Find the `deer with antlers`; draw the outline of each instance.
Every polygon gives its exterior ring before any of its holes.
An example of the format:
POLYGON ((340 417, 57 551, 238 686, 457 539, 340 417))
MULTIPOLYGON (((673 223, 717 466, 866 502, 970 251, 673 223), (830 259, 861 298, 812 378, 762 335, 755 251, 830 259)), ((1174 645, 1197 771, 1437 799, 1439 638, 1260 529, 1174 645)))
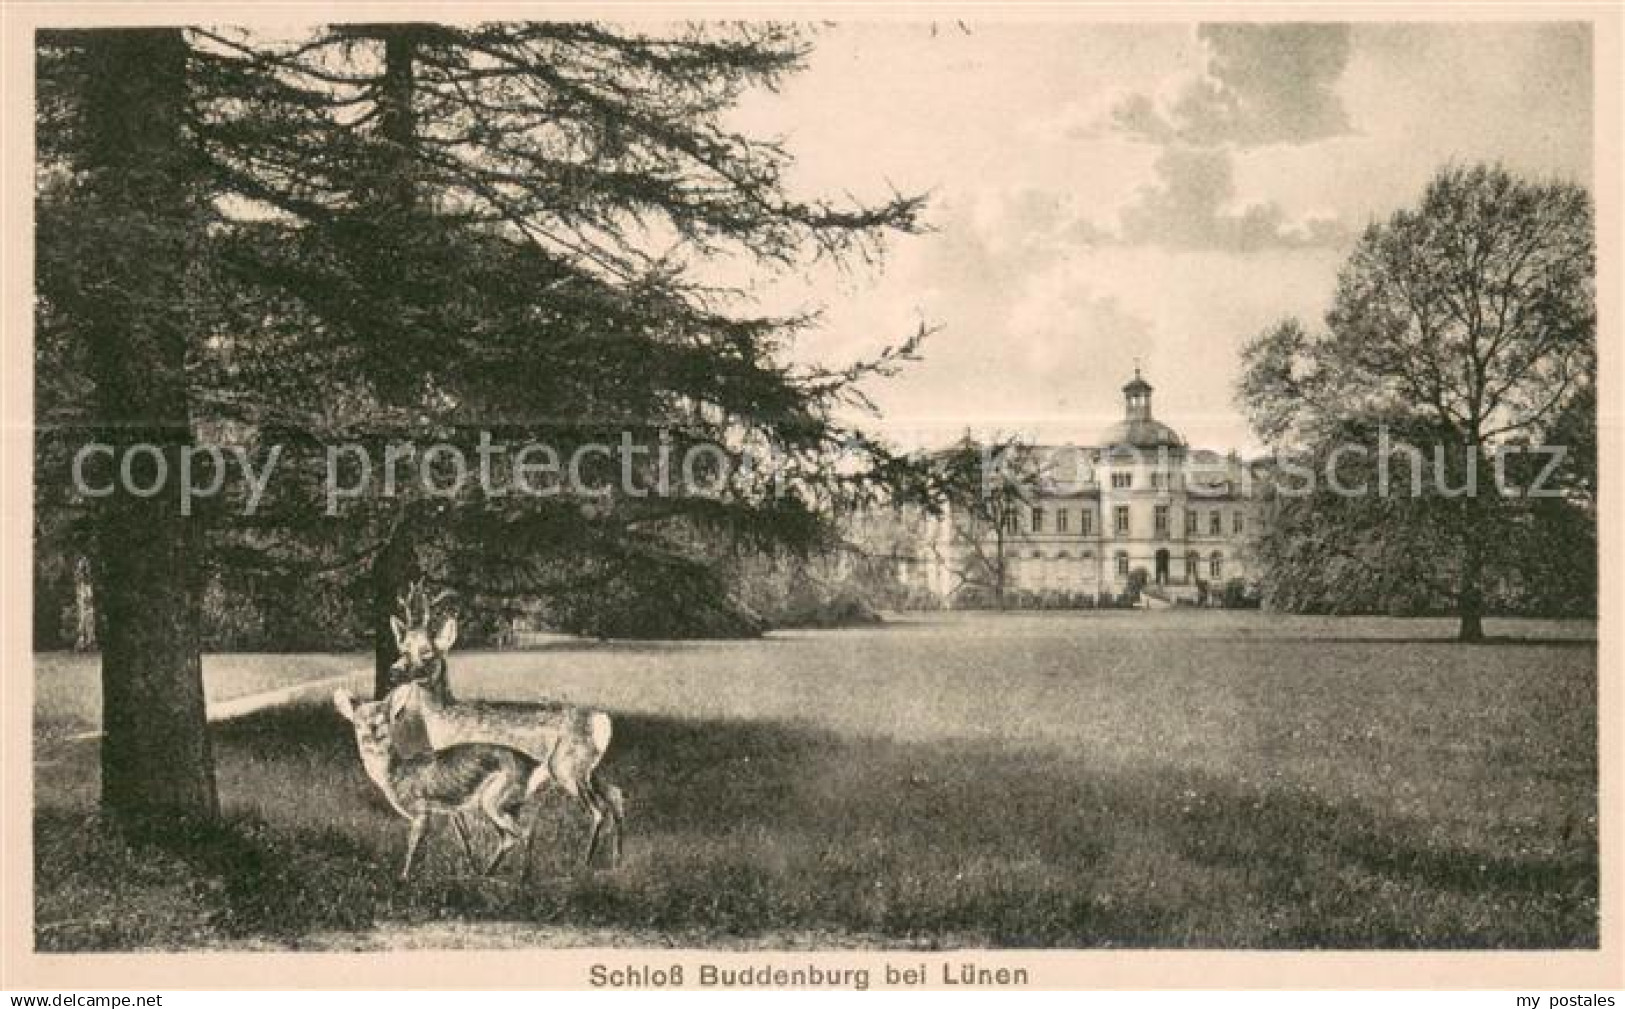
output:
MULTIPOLYGON (((602 780, 597 768, 612 741, 612 721, 603 711, 559 703, 524 703, 458 702, 450 692, 446 656, 458 637, 456 617, 447 617, 435 631, 432 610, 449 592, 430 602, 426 588, 417 582, 400 601, 405 619, 390 618, 400 656, 394 665, 396 685, 388 697, 388 711, 393 720, 413 712, 421 721, 430 746, 438 752, 464 743, 495 743, 525 753, 537 762, 544 776, 582 806, 592 824, 584 861, 591 865, 607 826, 612 862, 620 861, 624 818, 624 796, 619 788, 602 780)), ((534 829, 526 843, 526 870, 534 829)))
POLYGON ((425 582, 420 580, 410 584, 406 595, 397 597, 402 614, 389 617, 399 655, 391 668, 391 688, 420 681, 428 690, 445 703, 456 703, 449 682, 445 656, 454 643, 457 635, 457 624, 454 617, 448 618, 436 634, 430 632, 433 608, 452 595, 451 591, 443 591, 430 600, 425 582))

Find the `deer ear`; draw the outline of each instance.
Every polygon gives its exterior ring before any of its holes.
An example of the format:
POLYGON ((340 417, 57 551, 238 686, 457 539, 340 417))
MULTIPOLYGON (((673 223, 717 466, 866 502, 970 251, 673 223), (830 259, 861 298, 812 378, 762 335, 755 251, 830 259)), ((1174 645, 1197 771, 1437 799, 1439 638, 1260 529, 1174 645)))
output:
POLYGON ((400 648, 404 647, 405 634, 407 629, 405 624, 399 617, 391 616, 390 622, 394 635, 397 647, 400 648))
POLYGON ((347 721, 354 721, 354 704, 352 696, 348 690, 340 689, 333 694, 334 703, 337 710, 347 721))
POLYGON ((443 653, 449 651, 456 641, 458 632, 458 625, 455 617, 449 617, 443 624, 434 641, 436 650, 443 653))

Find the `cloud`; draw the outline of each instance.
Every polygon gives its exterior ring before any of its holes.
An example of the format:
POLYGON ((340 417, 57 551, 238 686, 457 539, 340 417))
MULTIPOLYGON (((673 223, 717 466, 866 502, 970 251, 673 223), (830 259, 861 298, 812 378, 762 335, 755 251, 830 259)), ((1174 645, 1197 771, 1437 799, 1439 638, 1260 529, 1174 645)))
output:
POLYGON ((1351 133, 1350 121, 1335 87, 1348 65, 1351 47, 1349 26, 1332 24, 1203 24, 1196 33, 1207 54, 1206 73, 1183 84, 1171 102, 1160 102, 1146 93, 1134 93, 1118 101, 1110 111, 1111 126, 1127 136, 1160 145, 1179 143, 1205 147, 1228 145, 1251 147, 1273 144, 1302 144, 1351 133))
POLYGON ((1351 238, 1342 223, 1330 218, 1289 219, 1285 211, 1273 201, 1236 205, 1232 159, 1228 151, 1170 147, 1154 163, 1158 182, 1142 188, 1136 199, 1120 211, 1118 241, 1133 245, 1157 245, 1171 248, 1249 252, 1278 247, 1294 248, 1343 245, 1351 238))
POLYGON ((1353 238, 1351 230, 1331 213, 1296 218, 1276 202, 1239 202, 1232 154, 1225 149, 1202 149, 1178 145, 1162 149, 1148 168, 1155 179, 1124 194, 1116 208, 1085 206, 1069 192, 1030 187, 1012 192, 985 192, 955 215, 941 247, 947 254, 937 268, 964 278, 990 279, 1007 285, 1048 264, 1088 250, 1115 247, 1158 247, 1175 251, 1220 251, 1246 254, 1268 249, 1345 248, 1353 238))
POLYGON ((925 360, 871 390, 891 425, 928 427, 950 440, 969 422, 1005 429, 1035 415, 1068 417, 1081 438, 1120 411, 1120 387, 1138 354, 1157 389, 1157 410, 1195 444, 1222 448, 1250 437, 1230 398, 1236 358, 1243 340, 1285 314, 1313 320, 1323 314, 1349 247, 1331 239, 1413 203, 1440 162, 1501 159, 1518 172, 1592 181, 1593 60, 1590 24, 1364 22, 1352 26, 1345 69, 1334 51, 1291 116, 1257 111, 1277 107, 1225 67, 1222 87, 1252 113, 1201 120, 1226 122, 1245 140, 1208 143, 1217 131, 1173 110, 1219 53, 1191 24, 1054 23, 993 26, 968 39, 953 31, 934 41, 908 24, 859 22, 832 30, 782 92, 753 93, 751 114, 733 126, 745 134, 785 134, 798 159, 793 182, 811 195, 888 179, 905 192, 931 190, 933 233, 896 242, 881 271, 843 271, 828 263, 781 277, 784 310, 823 304, 826 323, 796 345, 797 359, 835 366, 872 353, 924 321, 942 328, 924 347, 925 360), (1177 147, 1210 151, 1224 164, 1164 164, 1157 159, 1177 147), (1357 131, 1316 141, 1251 143, 1291 122, 1297 136, 1357 131), (1112 122, 1120 104, 1131 128, 1112 122))
MULTIPOLYGON (((1112 106, 1109 115, 1110 121, 1116 129, 1133 137, 1161 145, 1171 144, 1178 139, 1178 132, 1160 110, 1156 101, 1149 95, 1142 93, 1133 93, 1121 99, 1112 106)), ((1081 131, 1076 135, 1081 138, 1090 135, 1081 131)))
POLYGON ((943 284, 985 284, 1003 289, 1019 285, 1031 275, 1067 258, 1081 248, 1115 242, 1116 233, 1093 224, 1084 214, 1072 192, 1029 186, 1014 190, 985 188, 960 194, 958 198, 942 201, 943 227, 928 247, 931 251, 930 272, 943 284))
POLYGON ((1077 236, 1078 212, 1073 195, 1034 187, 1014 192, 991 188, 958 193, 942 207, 943 227, 890 278, 909 298, 895 305, 896 314, 865 325, 872 330, 907 331, 918 317, 942 326, 926 343, 924 359, 873 391, 891 418, 920 426, 926 441, 957 434, 966 424, 979 430, 1010 429, 1062 440, 1085 438, 1118 412, 1118 388, 1132 369, 1134 357, 1155 348, 1155 328, 1146 316, 1091 282, 1085 263, 1094 260, 1092 247, 1077 236), (926 438, 922 429, 939 421, 947 426, 926 438))
POLYGON ((1205 53, 1204 73, 1184 80, 1172 79, 1163 88, 1113 95, 1104 118, 1105 128, 1120 137, 1162 149, 1153 166, 1156 181, 1140 188, 1120 213, 1108 240, 1129 245, 1154 245, 1173 249, 1251 252, 1271 248, 1337 247, 1348 243, 1349 231, 1334 217, 1294 219, 1275 201, 1237 204, 1233 151, 1268 146, 1299 147, 1351 133, 1350 120, 1337 89, 1350 63, 1351 27, 1337 24, 1202 24, 1195 34, 1205 53))

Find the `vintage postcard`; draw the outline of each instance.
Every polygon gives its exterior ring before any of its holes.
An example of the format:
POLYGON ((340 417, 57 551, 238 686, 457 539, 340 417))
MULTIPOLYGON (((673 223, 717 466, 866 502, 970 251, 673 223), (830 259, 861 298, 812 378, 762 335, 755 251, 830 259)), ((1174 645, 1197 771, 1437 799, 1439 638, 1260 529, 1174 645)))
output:
POLYGON ((1621 11, 1616 5, 391 5, 11 4, 5 15, 5 948, 0 988, 37 990, 244 988, 900 989, 1150 987, 1618 989, 1622 978, 1619 633, 1621 11))

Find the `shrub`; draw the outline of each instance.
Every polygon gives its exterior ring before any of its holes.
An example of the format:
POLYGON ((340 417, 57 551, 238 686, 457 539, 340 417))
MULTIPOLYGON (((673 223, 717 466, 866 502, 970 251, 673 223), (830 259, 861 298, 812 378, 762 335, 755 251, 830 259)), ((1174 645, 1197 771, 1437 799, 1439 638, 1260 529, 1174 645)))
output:
POLYGON ((729 595, 713 572, 699 567, 651 564, 635 570, 617 570, 583 581, 571 593, 551 599, 544 612, 547 625, 561 632, 604 639, 664 640, 757 637, 767 629, 767 621, 729 595))
POLYGON ((1136 567, 1129 574, 1126 585, 1121 597, 1125 601, 1125 605, 1130 607, 1136 604, 1150 579, 1150 573, 1144 567, 1136 567))
POLYGON ((783 611, 770 617, 773 626, 795 628, 831 628, 870 625, 882 623, 882 617, 868 602, 853 590, 837 590, 827 594, 811 591, 795 595, 783 611))
POLYGON ((1255 609, 1260 607, 1260 598, 1257 592, 1242 579, 1232 578, 1225 582, 1221 592, 1220 603, 1225 609, 1255 609))

